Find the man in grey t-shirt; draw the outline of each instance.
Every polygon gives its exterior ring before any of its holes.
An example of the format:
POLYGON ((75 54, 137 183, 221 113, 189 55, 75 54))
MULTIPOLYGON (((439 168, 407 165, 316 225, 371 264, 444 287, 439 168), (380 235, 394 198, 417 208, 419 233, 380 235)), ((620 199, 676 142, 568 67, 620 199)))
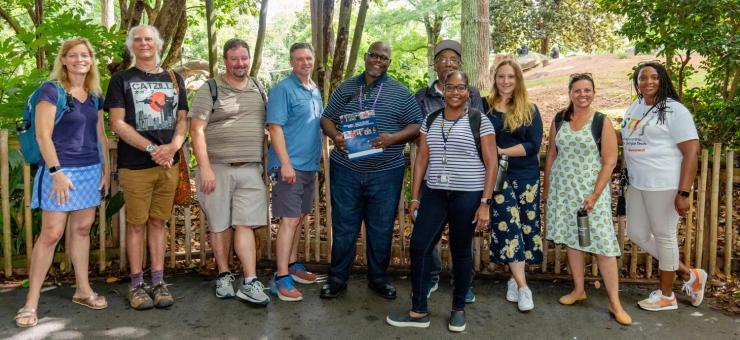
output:
POLYGON ((254 229, 267 225, 267 189, 262 179, 263 169, 262 159, 264 138, 265 98, 260 86, 255 79, 249 77, 250 55, 247 43, 239 39, 231 39, 225 43, 223 56, 226 72, 205 84, 196 93, 188 116, 191 120, 191 132, 193 148, 198 164, 196 183, 199 202, 208 219, 212 245, 219 273, 216 283, 216 296, 220 298, 238 297, 249 302, 262 305, 268 304, 270 300, 256 274, 256 246, 254 229), (241 263, 244 276, 241 286, 235 295, 232 283, 235 279, 229 268, 229 256, 232 239, 235 251, 241 263))

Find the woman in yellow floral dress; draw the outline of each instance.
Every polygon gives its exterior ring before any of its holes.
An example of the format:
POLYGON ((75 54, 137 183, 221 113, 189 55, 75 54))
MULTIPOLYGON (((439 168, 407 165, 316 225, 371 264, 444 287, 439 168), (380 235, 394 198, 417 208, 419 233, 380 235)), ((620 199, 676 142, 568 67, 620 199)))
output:
POLYGON ((520 66, 514 60, 505 60, 495 66, 493 74, 494 85, 491 90, 492 96, 486 101, 489 107, 486 111, 495 129, 499 155, 509 156, 509 164, 506 178, 502 192, 494 194, 494 203, 491 207, 491 260, 498 263, 507 264, 513 276, 508 280, 506 299, 511 302, 516 302, 520 311, 528 311, 534 308, 531 290, 528 288, 525 276, 525 263, 540 263, 542 259, 542 242, 540 234, 539 180, 540 176, 538 156, 542 139, 543 129, 541 117, 537 107, 528 101, 527 94, 520 66))

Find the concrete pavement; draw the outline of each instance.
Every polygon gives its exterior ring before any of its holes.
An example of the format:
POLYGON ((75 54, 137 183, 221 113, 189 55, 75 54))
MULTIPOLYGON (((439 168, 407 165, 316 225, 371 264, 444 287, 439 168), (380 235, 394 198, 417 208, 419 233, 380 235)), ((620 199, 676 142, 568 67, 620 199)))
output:
MULTIPOLYGON (((726 314, 712 310, 705 304, 697 308, 690 306, 686 297, 679 294, 679 310, 667 312, 650 312, 639 310, 635 303, 648 295, 649 289, 631 285, 622 285, 622 301, 635 323, 630 327, 619 326, 608 314, 606 290, 589 287, 589 299, 580 305, 564 306, 557 303, 558 297, 568 292, 571 287, 567 282, 536 281, 531 283, 536 308, 528 313, 519 313, 515 305, 505 300, 506 282, 480 278, 475 282, 476 302, 467 307, 467 330, 460 335, 447 332, 447 320, 451 303, 451 287, 445 278, 430 300, 431 326, 427 329, 402 329, 389 326, 384 322, 387 312, 394 310, 407 310, 410 306, 410 289, 407 277, 395 276, 394 281, 398 290, 398 299, 390 301, 379 298, 366 287, 367 281, 361 273, 352 277, 347 293, 338 299, 325 301, 319 298, 319 285, 298 285, 304 295, 304 302, 287 303, 276 299, 267 307, 255 307, 236 299, 223 301, 216 298, 213 292, 214 279, 195 275, 168 278, 177 303, 168 310, 133 311, 129 308, 125 299, 128 283, 107 284, 100 282, 94 284, 94 289, 108 298, 109 309, 96 311, 71 303, 73 287, 65 286, 43 293, 39 310, 39 326, 28 329, 16 328, 13 319, 15 312, 23 303, 26 290, 21 288, 0 293, 0 338, 11 339, 47 338, 52 339, 101 338, 146 339, 424 339, 470 338, 483 339, 740 339, 740 316, 726 314)), ((266 272, 259 276, 266 286, 270 274, 266 272)))

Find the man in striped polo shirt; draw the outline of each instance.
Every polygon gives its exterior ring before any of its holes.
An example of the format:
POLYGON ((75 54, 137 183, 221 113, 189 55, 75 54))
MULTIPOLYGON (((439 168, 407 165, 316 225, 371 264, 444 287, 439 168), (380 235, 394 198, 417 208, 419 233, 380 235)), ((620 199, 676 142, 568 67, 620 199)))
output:
POLYGON ((262 163, 263 153, 265 110, 265 98, 263 90, 255 78, 249 77, 250 57, 248 44, 240 39, 231 39, 224 45, 223 56, 226 72, 220 76, 215 77, 215 88, 211 89, 212 84, 205 83, 196 93, 188 116, 191 120, 191 132, 193 148, 198 164, 196 175, 196 184, 199 203, 207 217, 213 251, 219 273, 214 293, 220 298, 236 297, 258 305, 267 305, 271 299, 264 293, 264 285, 257 279, 256 266, 256 247, 254 229, 267 225, 267 199, 266 186, 262 179, 263 167, 262 163), (239 258, 244 275, 240 288, 235 294, 233 285, 234 277, 229 268, 229 254, 233 239, 234 251, 239 258))
POLYGON ((393 228, 404 175, 404 161, 403 150, 406 143, 415 139, 418 135, 421 121, 421 112, 411 92, 402 84, 388 76, 386 72, 390 63, 391 50, 389 45, 383 42, 372 43, 364 57, 366 69, 363 73, 344 82, 332 94, 321 120, 322 130, 336 144, 331 154, 330 181, 333 229, 332 258, 328 282, 321 289, 321 298, 334 298, 346 290, 346 285, 355 256, 355 243, 363 221, 366 231, 366 251, 369 287, 384 298, 395 299, 396 292, 386 272, 390 259, 393 228), (350 160, 347 153, 345 139, 339 126, 342 115, 373 111, 379 136, 371 140, 373 147, 384 151, 369 157, 350 160))

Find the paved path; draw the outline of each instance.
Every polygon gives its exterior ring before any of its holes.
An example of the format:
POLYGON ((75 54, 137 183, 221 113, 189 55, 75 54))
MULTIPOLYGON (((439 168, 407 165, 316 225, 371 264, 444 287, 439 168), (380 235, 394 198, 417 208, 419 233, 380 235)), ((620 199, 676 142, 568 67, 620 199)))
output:
POLYGON ((505 301, 505 282, 482 279, 476 281, 477 302, 467 307, 468 329, 461 336, 448 332, 446 327, 451 299, 451 287, 445 281, 431 297, 432 324, 428 329, 401 329, 388 326, 384 321, 388 311, 408 309, 410 305, 408 280, 404 277, 396 277, 399 299, 387 301, 375 296, 366 286, 367 282, 362 275, 354 275, 347 294, 337 300, 323 300, 318 297, 319 285, 301 286, 305 298, 303 302, 291 303, 274 300, 268 307, 254 307, 236 300, 220 301, 213 295, 213 279, 194 275, 170 278, 171 290, 176 298, 176 304, 168 310, 133 311, 125 303, 126 283, 110 284, 96 283, 93 288, 108 297, 110 307, 102 311, 89 310, 70 302, 73 288, 66 286, 43 293, 39 310, 41 318, 37 327, 23 330, 16 327, 12 318, 15 312, 23 303, 26 289, 17 289, 0 293, 0 338, 19 339, 49 338, 54 339, 97 338, 185 339, 207 338, 234 339, 420 339, 470 338, 483 339, 740 339, 740 316, 720 313, 704 305, 695 309, 681 296, 678 311, 654 313, 638 310, 635 302, 648 294, 647 288, 624 285, 621 299, 636 323, 630 327, 619 326, 608 314, 605 289, 589 289, 589 300, 577 306, 561 306, 557 301, 559 296, 568 292, 570 284, 541 281, 531 283, 536 306, 534 311, 525 314, 517 311, 516 305, 505 301))

